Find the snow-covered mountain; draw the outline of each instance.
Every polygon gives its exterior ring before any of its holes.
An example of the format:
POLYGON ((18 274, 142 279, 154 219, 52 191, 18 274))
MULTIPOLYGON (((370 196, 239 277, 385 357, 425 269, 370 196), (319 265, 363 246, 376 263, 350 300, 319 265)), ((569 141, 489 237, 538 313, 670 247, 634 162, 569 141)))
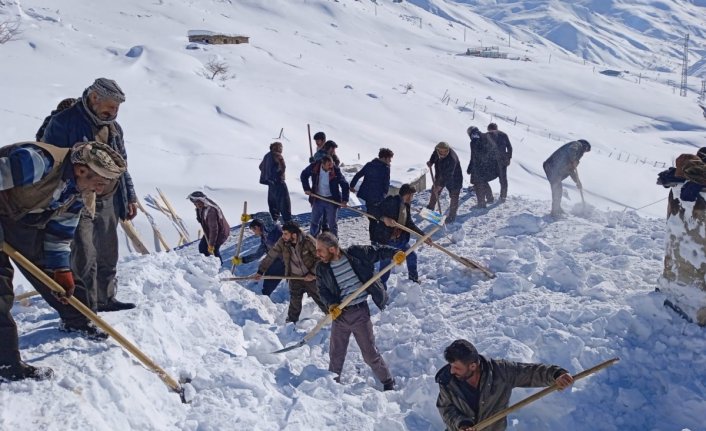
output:
MULTIPOLYGON (((509 0, 407 0, 434 13, 453 8, 453 2, 467 5, 473 11, 503 26, 511 33, 517 29, 528 30, 588 61, 620 67, 669 72, 680 72, 682 65, 684 37, 688 32, 690 37, 689 52, 689 65, 700 64, 706 56, 706 51, 703 47, 706 37, 703 22, 706 15, 706 4, 703 0, 683 1, 635 0, 535 0, 531 1, 509 0)), ((691 69, 691 77, 706 78, 705 72, 697 67, 691 69)))
MULTIPOLYGON (((352 343, 342 386, 327 371, 328 329, 302 348, 285 355, 270 355, 271 350, 300 339, 315 322, 285 325, 286 287, 280 287, 270 301, 255 286, 218 281, 220 266, 191 249, 142 257, 126 253, 119 266, 119 298, 137 301, 137 309, 104 317, 175 377, 191 377, 188 406, 114 343, 96 344, 57 333, 55 313, 40 301, 15 308, 25 360, 54 367, 58 378, 50 382, 24 382, 0 386, 0 429, 159 430, 289 429, 420 430, 444 429, 434 405, 437 392, 432 376, 443 363, 442 350, 455 337, 470 338, 489 356, 557 363, 575 372, 616 355, 622 363, 510 417, 512 430, 701 430, 706 412, 704 333, 661 307, 664 296, 654 292, 663 254, 664 189, 655 185, 655 177, 679 154, 705 145, 706 125, 694 91, 682 98, 669 82, 678 82, 678 29, 663 19, 671 10, 676 22, 698 23, 688 15, 704 9, 698 2, 663 2, 645 10, 646 1, 580 3, 595 13, 581 15, 566 2, 555 2, 541 15, 558 23, 569 22, 587 35, 573 52, 571 37, 550 39, 530 20, 510 22, 502 16, 530 14, 530 3, 542 8, 545 2, 484 2, 356 0, 171 0, 145 1, 0 0, 0 20, 20 23, 18 38, 0 45, 0 129, 6 144, 32 139, 42 120, 63 97, 76 96, 98 76, 116 79, 128 96, 118 115, 126 134, 130 169, 140 197, 163 190, 194 234, 198 228, 186 194, 201 189, 221 205, 233 225, 247 200, 249 212, 266 210, 265 187, 258 184, 258 163, 274 139, 283 141, 294 213, 310 209, 297 178, 309 159, 306 124, 337 142, 340 158, 349 166, 372 160, 381 146, 394 149, 393 180, 405 182, 421 172, 436 142, 449 141, 466 165, 470 156, 466 128, 497 122, 513 141, 514 157, 509 169, 510 200, 487 211, 471 211, 472 200, 462 204, 459 230, 440 242, 460 254, 481 260, 499 274, 496 280, 486 281, 426 247, 420 253, 422 285, 408 284, 403 268, 391 277, 392 302, 388 311, 373 314, 378 345, 401 385, 395 393, 382 393, 352 343), (554 224, 547 217, 550 194, 541 163, 561 144, 582 137, 594 146, 579 167, 590 211, 582 211, 578 192, 569 185, 565 205, 576 213, 554 224), (194 29, 249 36, 249 43, 236 45, 190 44, 186 36, 194 29), (644 31, 626 31, 627 24, 606 19, 623 9, 654 14, 644 31), (201 72, 211 59, 229 65, 229 79, 210 81, 201 72), (664 58, 653 66, 637 47, 618 42, 621 31, 664 58), (497 46, 506 60, 466 56, 467 49, 497 46), (617 66, 628 71, 616 77, 599 73, 617 66), (666 35, 660 50, 650 44, 661 32, 666 35)), ((349 220, 342 229, 347 242, 365 242, 365 221, 349 220)), ((161 214, 153 213, 172 247, 177 233, 161 214)), ((135 220, 144 239, 153 236, 146 218, 135 220)), ((310 302, 304 314, 321 317, 310 302)), ((17 293, 29 288, 19 279, 17 293)))

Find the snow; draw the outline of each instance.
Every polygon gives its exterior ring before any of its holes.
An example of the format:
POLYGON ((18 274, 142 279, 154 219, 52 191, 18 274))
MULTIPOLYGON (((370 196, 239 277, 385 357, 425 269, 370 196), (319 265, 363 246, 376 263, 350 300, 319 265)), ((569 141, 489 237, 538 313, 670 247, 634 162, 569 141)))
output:
MULTIPOLYGON (((698 43, 704 3, 631 1, 515 2, 416 0, 412 2, 300 0, 273 2, 250 0, 135 1, 85 3, 68 0, 1 0, 0 19, 21 19, 22 33, 17 40, 0 45, 0 125, 6 144, 31 139, 45 115, 64 97, 76 96, 99 75, 115 79, 128 94, 118 116, 126 134, 130 170, 141 198, 163 189, 193 235, 198 227, 186 194, 201 189, 222 206, 232 225, 237 223, 245 200, 251 213, 266 210, 265 187, 258 184, 258 164, 273 140, 283 141, 294 213, 305 213, 309 207, 297 178, 309 158, 306 125, 336 141, 344 164, 363 165, 383 146, 394 150, 393 181, 416 179, 437 142, 449 141, 465 165, 470 157, 466 127, 495 121, 510 136, 514 149, 508 202, 484 210, 472 209, 474 198, 464 200, 456 223, 435 239, 455 253, 482 262, 498 275, 490 281, 427 246, 419 252, 421 286, 407 281, 405 266, 396 268, 389 282, 391 302, 385 313, 371 307, 378 347, 398 381, 399 391, 382 392, 352 340, 341 385, 327 372, 329 328, 324 329, 305 346, 278 356, 270 352, 300 340, 322 315, 308 299, 302 315, 313 319, 285 325, 288 291, 281 285, 269 299, 253 284, 218 281, 229 274, 215 260, 199 256, 193 245, 174 252, 137 256, 124 247, 119 267, 119 299, 137 302, 137 309, 102 316, 176 379, 184 379, 188 405, 114 342, 96 343, 56 332, 57 314, 38 298, 13 308, 25 361, 54 368, 57 378, 47 382, 22 382, 0 385, 0 430, 178 430, 264 429, 443 430, 435 404, 438 389, 433 376, 444 363, 442 351, 455 338, 468 338, 487 356, 557 364, 575 373, 615 356, 621 363, 511 415, 510 430, 703 430, 706 413, 705 358, 706 334, 661 305, 666 297, 655 290, 663 266, 666 194, 654 179, 679 154, 704 146, 705 124, 695 99, 696 79, 691 77, 688 97, 682 99, 667 82, 679 82, 679 22, 689 25, 698 43), (566 184, 565 219, 548 217, 550 192, 541 164, 560 145, 581 137, 594 147, 579 164, 586 205, 573 184, 566 184), (187 47, 191 28, 247 35, 250 44, 187 47), (211 58, 229 63, 234 79, 209 81, 198 73, 211 58), (494 45, 521 61, 467 57, 466 48, 494 45), (621 77, 607 77, 597 72, 610 68, 624 71, 621 77), (551 29, 564 39, 544 39, 551 29), (616 42, 621 34, 636 43, 616 42)), ((340 222, 344 244, 366 242, 367 222, 359 217, 340 222)), ((150 210, 172 247, 178 234, 160 212, 150 210)), ((135 225, 145 239, 152 237, 147 219, 140 215, 135 225)), ((415 208, 425 205, 428 193, 419 193, 415 208)), ((26 281, 17 279, 16 293, 28 290, 26 281)), ((535 390, 516 390, 514 402, 535 390)), ((250 264, 239 269, 241 276, 255 271, 250 264)), ((691 52, 693 64, 703 64, 698 52, 691 52)), ((233 254, 234 237, 223 251, 233 254)))

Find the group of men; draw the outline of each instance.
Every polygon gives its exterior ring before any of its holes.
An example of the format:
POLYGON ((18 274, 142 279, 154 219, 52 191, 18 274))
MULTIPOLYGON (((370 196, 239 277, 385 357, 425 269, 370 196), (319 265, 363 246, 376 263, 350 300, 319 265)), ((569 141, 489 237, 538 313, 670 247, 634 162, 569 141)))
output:
POLYGON ((51 369, 34 367, 22 361, 19 350, 17 328, 10 312, 14 302, 13 269, 7 251, 11 247, 39 269, 52 277, 65 292, 59 294, 50 289, 29 269, 21 267, 21 271, 30 283, 60 315, 59 330, 77 333, 93 340, 104 340, 108 336, 69 304, 68 298, 74 296, 95 312, 115 311, 133 308, 134 304, 116 300, 116 270, 118 257, 117 220, 129 220, 137 214, 136 196, 127 165, 122 129, 116 120, 120 105, 125 101, 125 95, 116 82, 101 77, 85 90, 80 98, 63 100, 39 128, 37 141, 14 144, 0 148, 0 242, 4 243, 0 256, 0 380, 44 379, 52 375, 51 369))
MULTIPOLYGON (((127 166, 123 132, 116 120, 120 105, 125 101, 125 95, 115 81, 99 77, 77 100, 63 101, 42 125, 35 141, 0 147, 0 241, 15 249, 35 265, 52 276, 65 292, 60 295, 46 286, 30 271, 21 267, 22 273, 61 317, 60 329, 98 340, 108 337, 93 325, 67 302, 72 295, 96 312, 130 309, 136 305, 116 300, 117 226, 119 220, 131 220, 137 213, 137 199, 127 166)), ((268 186, 268 203, 272 219, 284 221, 268 229, 262 220, 252 220, 250 230, 262 240, 256 252, 232 259, 234 264, 248 263, 262 257, 255 278, 271 273, 289 277, 290 300, 287 322, 298 322, 305 292, 323 312, 333 316, 329 369, 340 379, 351 333, 355 338, 366 362, 387 391, 395 389, 395 380, 376 346, 367 299, 368 295, 382 312, 387 304, 387 274, 340 309, 339 304, 375 275, 376 269, 407 260, 409 280, 419 283, 415 253, 408 253, 411 232, 424 236, 413 221, 410 204, 416 189, 405 183, 397 195, 389 196, 390 166, 394 153, 386 147, 348 183, 338 167, 337 144, 320 132, 314 136, 318 149, 299 177, 312 205, 312 222, 307 234, 292 220, 282 143, 274 142, 260 165, 261 183, 268 186), (346 206, 351 190, 363 199, 371 218, 369 226, 370 245, 355 245, 344 249, 338 244, 337 209, 346 206)), ((458 340, 446 349, 447 365, 437 375, 440 391, 437 405, 449 430, 465 430, 508 403, 512 387, 557 384, 561 389, 572 383, 571 376, 559 367, 536 364, 522 364, 484 359, 466 340, 458 340)), ((513 154, 509 139, 491 123, 486 134, 469 127, 472 154, 468 169, 481 208, 494 200, 488 182, 500 177, 500 201, 507 199, 507 167, 513 154)), ((14 297, 12 283, 13 269, 3 247, 0 262, 0 380, 42 379, 52 377, 52 370, 27 364, 20 358, 17 329, 11 314, 14 297)), ((439 142, 428 163, 436 173, 428 207, 435 208, 442 188, 448 188, 451 200, 447 221, 455 220, 463 178, 458 157, 448 144, 439 142)), ((220 257, 220 247, 228 237, 229 226, 220 208, 200 191, 189 195, 205 233, 198 248, 204 254, 220 257)), ((580 188, 575 166, 591 145, 582 140, 565 145, 544 163, 554 194, 561 196, 561 179, 571 176, 580 188)), ((262 293, 270 295, 279 280, 266 280, 262 293)))

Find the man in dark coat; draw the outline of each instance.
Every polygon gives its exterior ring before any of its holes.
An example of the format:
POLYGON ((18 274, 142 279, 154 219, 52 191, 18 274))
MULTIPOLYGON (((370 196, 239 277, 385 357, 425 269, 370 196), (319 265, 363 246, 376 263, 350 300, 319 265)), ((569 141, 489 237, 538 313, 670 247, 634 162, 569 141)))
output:
MULTIPOLYGON (((259 237, 260 241, 260 245, 254 252, 240 257, 236 256, 232 258, 233 265, 238 265, 250 263, 260 258, 266 254, 272 249, 282 236, 282 230, 280 226, 276 224, 268 229, 262 220, 254 219, 250 223, 249 228, 255 237, 259 237)), ((285 276, 285 265, 281 258, 276 258, 265 272, 264 275, 281 276, 285 276)), ((263 280, 262 294, 269 296, 277 288, 281 280, 273 279, 263 280)))
MULTIPOLYGON (((72 267, 76 275, 84 281, 89 293, 89 307, 95 311, 114 311, 134 308, 135 304, 116 300, 117 284, 116 276, 119 247, 117 230, 118 220, 131 220, 137 213, 137 198, 130 173, 126 171, 119 179, 115 181, 101 194, 95 197, 95 203, 88 202, 80 220, 72 248, 72 267)), ((78 142, 97 141, 105 143, 127 160, 122 129, 116 119, 120 105, 125 101, 125 94, 115 81, 104 78, 99 78, 83 92, 82 97, 74 105, 52 117, 41 141, 68 149, 78 142)))
POLYGON ((321 160, 313 163, 303 170, 300 177, 305 194, 310 196, 309 200, 312 205, 310 232, 311 236, 317 236, 322 222, 324 220, 335 236, 338 232, 337 220, 338 208, 347 206, 349 195, 349 184, 333 161, 330 156, 324 156, 321 160), (318 199, 313 194, 341 203, 338 205, 318 199))
POLYGON ((455 221, 459 204, 459 197, 463 182, 463 176, 458 156, 448 143, 444 142, 439 142, 426 165, 430 168, 434 167, 435 179, 427 208, 433 210, 435 207, 441 191, 445 188, 449 191, 450 203, 448 215, 446 219, 447 224, 455 221))
MULTIPOLYGON (((97 142, 80 143, 70 149, 34 142, 26 142, 0 148, 0 245, 6 242, 33 264, 45 272, 65 290, 65 296, 58 295, 22 266, 18 267, 28 281, 59 314, 61 321, 59 329, 68 332, 76 332, 88 338, 104 340, 108 335, 95 327, 87 318, 68 303, 66 298, 75 295, 79 301, 86 303, 86 291, 80 279, 74 279, 70 266, 70 247, 83 205, 83 196, 102 190, 125 171, 125 162, 120 155, 105 145, 97 142)), ((11 313, 14 300, 13 278, 14 270, 8 255, 0 248, 0 380, 44 379, 52 376, 52 369, 31 366, 22 361, 19 350, 17 327, 11 313)))
MULTIPOLYGON (((315 161, 315 156, 322 150, 324 145, 326 141, 326 134, 321 131, 314 133, 313 139, 315 144, 316 149, 313 154, 309 159, 309 163, 313 163, 315 161)), ((322 155, 325 155, 325 150, 322 155)))
POLYGON ((336 154, 337 143, 331 140, 327 140, 320 149, 319 148, 311 159, 310 157, 310 163, 320 161, 323 157, 328 156, 332 159, 337 167, 340 166, 340 160, 336 154))
POLYGON ((488 134, 481 133, 478 128, 472 126, 468 128, 467 132, 471 140, 470 144, 471 158, 467 170, 477 198, 477 208, 485 208, 487 203, 492 203, 494 199, 489 182, 498 177, 499 166, 496 147, 494 142, 489 138, 488 134))
POLYGON ((563 190, 562 185, 562 180, 570 176, 575 183, 578 189, 582 189, 582 185, 577 172, 577 167, 583 155, 591 150, 591 146, 588 141, 581 139, 581 140, 569 142, 558 149, 543 163, 543 167, 548 180, 550 182, 552 194, 552 206, 551 215, 555 217, 561 216, 564 212, 561 207, 561 202, 563 190))
POLYGON ((501 188, 500 193, 500 201, 503 202, 507 199, 507 191, 508 187, 507 176, 507 169, 511 162, 512 154, 512 146, 507 134, 499 130, 496 123, 490 123, 487 127, 489 137, 495 144, 497 149, 498 175, 501 188))
MULTIPOLYGON (((390 166, 394 153, 389 148, 381 148, 377 158, 365 164, 363 168, 355 174, 350 184, 350 191, 357 194, 357 197, 364 200, 367 211, 372 214, 378 211, 377 208, 389 192, 390 180, 390 166), (362 176, 364 178, 359 190, 357 192, 355 187, 362 176)), ((369 218, 369 231, 371 242, 373 239, 373 234, 377 221, 369 218)))
POLYGON ((45 118, 42 124, 38 130, 36 134, 36 141, 41 141, 45 131, 52 117, 57 114, 69 108, 76 102, 76 98, 67 98, 60 101, 55 110, 51 111, 50 115, 45 118))
MULTIPOLYGON (((439 386, 439 393, 437 401, 437 407, 448 431, 464 431, 473 429, 474 425, 508 407, 513 387, 543 387, 555 384, 561 391, 573 384, 573 377, 564 369, 554 365, 520 363, 486 358, 480 355, 474 345, 466 340, 460 339, 455 341, 445 349, 444 355, 448 364, 437 373, 435 379, 439 386)), ((496 431, 504 431, 507 426, 507 419, 503 418, 483 430, 496 431)))
POLYGON ((275 142, 270 145, 270 150, 264 157, 259 167, 261 173, 260 178, 260 184, 268 185, 268 194, 267 198, 270 215, 275 222, 278 220, 281 214, 283 222, 291 221, 291 203, 287 186, 285 180, 285 174, 286 166, 282 155, 283 151, 283 145, 279 142, 275 142))
POLYGON ((201 191, 195 191, 187 197, 196 206, 196 217, 201 226, 203 234, 199 244, 199 252, 206 256, 214 255, 222 261, 220 253, 220 248, 228 238, 230 233, 230 226, 224 216, 222 211, 218 205, 210 199, 201 191))
POLYGON ((395 382, 388 367, 375 345, 375 339, 366 296, 371 295, 374 302, 381 311, 386 307, 387 293, 378 279, 341 310, 338 306, 344 299, 373 277, 375 270, 375 262, 387 258, 392 258, 398 251, 403 256, 395 258, 396 262, 404 259, 404 253, 388 246, 363 246, 355 245, 343 250, 339 246, 337 238, 329 232, 324 232, 317 238, 316 251, 320 261, 316 268, 316 272, 321 298, 333 319, 329 353, 330 359, 329 370, 337 375, 336 379, 339 383, 342 372, 351 332, 354 336, 364 360, 371 368, 376 377, 383 383, 383 390, 394 390, 395 382))
MULTIPOLYGON (((398 195, 386 197, 376 211, 371 213, 382 221, 376 224, 371 242, 388 246, 405 251, 409 250, 410 233, 395 227, 394 221, 424 236, 424 231, 417 227, 413 220, 411 210, 411 202, 416 191, 414 187, 408 184, 402 184, 398 195)), ((409 279, 416 283, 419 283, 416 252, 411 252, 406 258, 409 279)), ((380 278, 385 286, 390 275, 388 271, 380 278)), ((380 268, 387 266, 392 259, 381 259, 380 268)))

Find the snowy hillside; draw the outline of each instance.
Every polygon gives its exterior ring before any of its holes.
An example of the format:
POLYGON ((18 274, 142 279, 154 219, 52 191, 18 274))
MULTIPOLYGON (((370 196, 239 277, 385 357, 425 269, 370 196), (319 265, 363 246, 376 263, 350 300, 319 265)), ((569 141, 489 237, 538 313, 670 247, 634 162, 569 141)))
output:
MULTIPOLYGON (((634 213, 590 211, 588 216, 570 216, 566 221, 552 222, 541 203, 517 198, 504 205, 470 212, 452 244, 442 235, 438 241, 459 254, 486 262, 499 276, 488 281, 428 247, 420 253, 421 286, 408 282, 403 266, 390 278, 391 302, 385 313, 373 312, 377 343, 399 384, 399 391, 383 393, 352 342, 340 386, 327 371, 329 327, 316 336, 307 346, 279 356, 268 353, 299 340, 316 320, 302 321, 296 327, 284 323, 288 296, 281 285, 269 301, 255 285, 220 282, 215 260, 197 256, 195 251, 125 259, 119 268, 121 293, 139 303, 137 309, 104 316, 175 377, 191 376, 192 404, 185 405, 156 378, 111 342, 106 345, 56 336, 54 312, 40 300, 16 309, 24 355, 29 361, 54 367, 58 377, 55 382, 24 382, 0 388, 0 430, 128 429, 183 430, 267 429, 440 430, 444 427, 434 405, 438 389, 432 378, 443 364, 442 349, 459 336, 475 341, 483 354, 517 360, 558 363, 575 373, 611 357, 619 356, 622 362, 576 385, 570 393, 555 394, 511 416, 511 430, 703 430, 706 390, 701 382, 706 366, 702 353, 706 346, 705 333, 662 307, 663 296, 654 292, 654 281, 661 271, 662 223, 641 218, 634 213)), ((367 223, 358 217, 342 224, 342 239, 361 234, 367 223)), ((303 316, 322 317, 312 301, 306 300, 303 316)), ((517 390, 515 401, 533 391, 517 390)), ((461 207, 466 213, 472 202, 466 201, 461 207)))
MULTIPOLYGON (((706 413, 705 360, 706 334, 662 307, 663 295, 654 292, 664 253, 665 190, 655 185, 656 174, 671 164, 676 155, 705 146, 706 124, 693 91, 684 99, 666 83, 679 81, 679 73, 658 72, 639 48, 619 42, 621 33, 645 45, 664 35, 660 56, 673 61, 679 27, 664 16, 695 27, 704 5, 697 2, 654 2, 648 11, 645 1, 591 2, 597 15, 581 15, 566 2, 551 2, 546 22, 569 22, 598 41, 571 45, 581 31, 550 34, 535 26, 528 5, 546 2, 500 2, 491 9, 490 2, 351 0, 172 0, 144 1, 0 0, 0 22, 19 22, 21 34, 0 46, 0 129, 6 144, 32 139, 43 119, 64 97, 77 96, 98 76, 116 79, 128 96, 118 116, 126 135, 129 167, 141 199, 163 189, 195 238, 197 225, 187 193, 201 189, 221 205, 231 224, 237 224, 245 200, 250 212, 266 210, 266 188, 258 183, 258 164, 273 140, 282 140, 294 213, 310 210, 298 178, 309 157, 306 124, 337 142, 339 157, 348 165, 366 163, 384 146, 394 149, 393 181, 407 181, 422 170, 437 141, 448 141, 457 151, 465 168, 470 156, 466 128, 497 122, 514 145, 508 203, 484 211, 470 210, 473 199, 461 205, 459 230, 438 240, 459 254, 486 262, 499 276, 488 282, 426 246, 420 253, 421 286, 407 282, 403 267, 392 277, 390 309, 372 314, 378 345, 401 388, 383 394, 352 342, 341 386, 328 371, 328 328, 306 346, 281 356, 269 352, 300 339, 316 320, 284 324, 288 292, 281 285, 271 299, 259 295, 257 286, 217 281, 225 275, 213 259, 200 258, 193 248, 141 257, 125 252, 119 267, 119 299, 137 301, 137 309, 103 316, 174 377, 191 379, 188 406, 113 342, 98 344, 58 333, 56 313, 40 300, 14 308, 25 360, 55 368, 56 380, 0 385, 0 430, 189 430, 264 429, 443 430, 434 404, 438 390, 433 380, 445 346, 457 336, 473 340, 484 354, 518 360, 553 362, 575 372, 617 355, 621 363, 511 416, 510 430, 703 430, 706 413), (578 191, 569 184, 564 206, 575 213, 557 223, 548 219, 550 192, 541 164, 561 144, 581 137, 593 145, 579 167, 590 211, 580 212, 578 191), (193 29, 249 36, 247 45, 191 45, 186 37, 193 29), (231 79, 210 81, 203 76, 203 67, 212 59, 229 65, 231 79), (642 30, 629 30, 625 21, 608 21, 625 8, 646 19, 642 30), (464 55, 477 46, 497 46, 508 59, 490 59, 464 55), (610 77, 599 72, 627 63, 653 68, 610 77)), ((365 242, 366 221, 354 219, 341 224, 346 242, 365 242)), ((176 246, 176 232, 165 217, 153 212, 169 243, 176 246)), ((153 237, 147 219, 140 214, 135 224, 145 240, 153 237)), ((322 317, 313 304, 305 300, 304 316, 322 317)), ((27 290, 27 282, 17 281, 17 293, 27 290)), ((515 401, 532 391, 516 391, 515 401)), ((415 207, 426 203, 422 193, 415 207)))

